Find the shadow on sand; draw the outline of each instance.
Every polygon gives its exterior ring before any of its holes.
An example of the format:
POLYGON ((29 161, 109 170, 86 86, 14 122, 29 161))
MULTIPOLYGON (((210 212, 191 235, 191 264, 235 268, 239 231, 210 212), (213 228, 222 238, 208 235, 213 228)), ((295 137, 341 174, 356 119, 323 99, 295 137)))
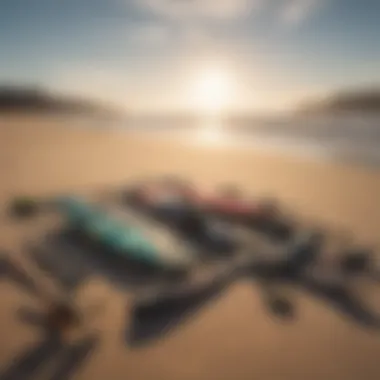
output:
POLYGON ((9 366, 0 372, 0 380, 66 380, 71 378, 85 362, 97 346, 99 342, 98 336, 92 335, 88 335, 74 343, 64 343, 57 332, 47 330, 44 326, 42 314, 32 310, 26 309, 20 309, 18 313, 18 317, 22 322, 43 328, 43 337, 37 344, 30 347, 14 358, 9 366))
POLYGON ((137 300, 132 311, 132 323, 124 336, 128 344, 137 345, 146 344, 167 334, 180 325, 183 320, 197 312, 209 302, 222 293, 225 288, 232 282, 242 277, 247 277, 258 282, 263 293, 263 299, 265 310, 277 318, 288 320, 294 320, 297 315, 295 301, 286 295, 285 285, 299 288, 310 295, 322 299, 330 307, 339 312, 353 322, 363 327, 380 329, 380 317, 363 305, 362 300, 353 295, 343 283, 338 285, 327 283, 322 283, 313 278, 306 275, 304 268, 313 261, 308 260, 303 263, 289 263, 267 266, 256 267, 253 271, 238 274, 221 280, 215 279, 201 288, 193 288, 189 286, 183 290, 179 289, 173 294, 159 296, 148 301, 144 300, 137 300))
POLYGON ((356 296, 344 285, 332 285, 319 283, 313 279, 306 279, 299 283, 305 290, 327 302, 332 307, 340 312, 354 322, 364 327, 378 329, 380 328, 380 316, 370 310, 364 305, 363 300, 356 296))
POLYGON ((0 373, 0 380, 7 380, 68 380, 75 374, 88 358, 97 345, 97 339, 93 337, 87 337, 74 344, 65 346, 56 338, 51 336, 47 336, 37 344, 29 348, 19 355, 14 358, 10 366, 0 373), (50 371, 43 378, 40 373, 49 367, 50 371), (53 368, 50 368, 51 364, 53 368))
POLYGON ((44 247, 29 246, 24 248, 29 255, 29 257, 34 264, 45 274, 51 277, 59 284, 62 289, 68 293, 73 293, 91 274, 90 269, 84 265, 82 265, 76 260, 70 260, 70 257, 66 257, 60 251, 60 253, 53 249, 49 250, 44 247))
MULTIPOLYGON (((225 288, 240 278, 251 278, 261 285, 265 310, 278 318, 294 320, 296 316, 295 302, 286 295, 284 284, 299 288, 312 296, 322 299, 327 305, 361 326, 378 329, 380 325, 380 317, 366 307, 363 301, 352 294, 342 281, 338 284, 322 282, 307 274, 306 269, 315 262, 319 254, 318 249, 311 251, 301 251, 290 260, 268 265, 257 264, 251 268, 245 268, 228 276, 218 276, 203 284, 189 284, 182 278, 167 278, 164 273, 158 273, 153 270, 110 254, 108 256, 104 251, 78 245, 69 234, 48 236, 46 249, 41 251, 35 249, 31 251, 31 256, 40 267, 65 284, 66 289, 75 290, 76 286, 93 273, 101 274, 113 284, 127 290, 135 290, 144 285, 156 285, 167 289, 166 294, 158 295, 148 300, 137 299, 132 309, 132 318, 127 318, 131 323, 126 326, 123 333, 125 342, 129 345, 136 346, 146 344, 156 339, 161 338, 172 331, 222 293, 225 288)), ((0 260, 0 273, 7 276, 28 291, 33 293, 33 281, 8 262, 4 256, 0 260)))
POLYGON ((126 326, 124 334, 125 341, 128 345, 135 346, 140 346, 162 337, 169 333, 175 328, 180 326, 198 311, 223 294, 224 288, 228 286, 230 282, 229 278, 223 277, 213 279, 206 285, 200 285, 185 284, 176 288, 171 292, 166 294, 166 298, 157 299, 157 303, 152 303, 149 299, 147 303, 142 299, 137 300, 132 310, 132 314, 131 323, 126 326))
POLYGON ((9 258, 11 256, 6 253, 2 252, 0 255, 0 279, 11 281, 15 285, 21 288, 25 292, 30 295, 35 297, 39 295, 39 290, 37 285, 32 277, 28 275, 25 271, 20 268, 9 258))

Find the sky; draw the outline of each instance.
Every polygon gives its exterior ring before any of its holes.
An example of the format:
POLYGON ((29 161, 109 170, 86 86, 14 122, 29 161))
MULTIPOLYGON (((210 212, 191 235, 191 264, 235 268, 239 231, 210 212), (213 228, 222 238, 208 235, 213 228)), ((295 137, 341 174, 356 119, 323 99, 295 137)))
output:
POLYGON ((223 108, 234 111, 287 110, 307 99, 311 99, 340 89, 372 86, 380 83, 380 0, 374 0, 0 0, 0 83, 39 86, 62 93, 86 97, 121 107, 126 110, 159 111, 201 110, 223 108))

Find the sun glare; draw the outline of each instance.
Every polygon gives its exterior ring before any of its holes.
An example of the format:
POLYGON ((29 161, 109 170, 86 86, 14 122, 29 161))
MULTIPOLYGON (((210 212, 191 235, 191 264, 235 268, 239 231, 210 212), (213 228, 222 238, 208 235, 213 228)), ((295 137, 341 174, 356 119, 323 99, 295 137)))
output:
POLYGON ((203 114, 211 114, 213 115, 222 113, 228 106, 231 99, 231 80, 227 73, 217 69, 210 69, 202 72, 194 79, 193 88, 193 94, 194 108, 203 114))

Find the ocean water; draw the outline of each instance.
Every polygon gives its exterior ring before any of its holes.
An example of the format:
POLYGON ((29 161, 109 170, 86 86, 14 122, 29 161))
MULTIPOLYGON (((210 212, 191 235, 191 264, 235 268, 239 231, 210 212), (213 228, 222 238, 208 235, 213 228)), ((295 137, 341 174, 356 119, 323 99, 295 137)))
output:
POLYGON ((194 144, 214 148, 227 147, 245 149, 254 149, 269 153, 278 152, 298 156, 304 156, 316 159, 336 160, 378 167, 380 163, 380 115, 348 114, 350 115, 339 115, 311 117, 295 117, 288 116, 228 121, 221 121, 215 118, 211 118, 195 121, 140 119, 99 123, 100 127, 104 126, 108 128, 140 133, 155 139, 174 139, 185 144, 194 144))

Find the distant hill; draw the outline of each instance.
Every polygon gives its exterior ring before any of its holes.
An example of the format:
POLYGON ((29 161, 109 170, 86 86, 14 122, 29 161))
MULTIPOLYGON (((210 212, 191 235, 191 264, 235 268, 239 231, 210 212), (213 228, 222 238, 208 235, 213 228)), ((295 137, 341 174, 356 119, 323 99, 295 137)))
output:
POLYGON ((357 112, 376 113, 380 113, 380 89, 372 89, 370 90, 343 91, 327 97, 323 100, 308 103, 300 107, 299 111, 302 113, 324 113, 357 112))
POLYGON ((115 116, 120 112, 114 109, 83 99, 55 95, 45 90, 39 88, 4 86, 0 86, 0 112, 25 112, 58 113, 91 114, 105 116, 115 116))

